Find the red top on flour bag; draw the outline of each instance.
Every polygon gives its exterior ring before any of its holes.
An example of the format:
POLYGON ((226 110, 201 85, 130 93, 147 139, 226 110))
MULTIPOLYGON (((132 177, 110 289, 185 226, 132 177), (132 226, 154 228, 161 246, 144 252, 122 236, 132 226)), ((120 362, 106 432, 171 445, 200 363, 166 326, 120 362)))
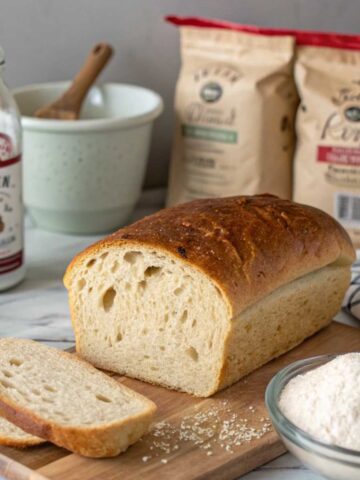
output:
POLYGON ((185 26, 204 28, 213 28, 231 30, 268 36, 278 36, 280 35, 291 36, 295 38, 297 46, 314 46, 356 50, 360 50, 360 35, 343 34, 332 32, 305 31, 292 29, 272 28, 250 25, 239 24, 226 21, 202 18, 203 17, 183 17, 174 15, 170 15, 165 18, 168 22, 180 27, 185 26))

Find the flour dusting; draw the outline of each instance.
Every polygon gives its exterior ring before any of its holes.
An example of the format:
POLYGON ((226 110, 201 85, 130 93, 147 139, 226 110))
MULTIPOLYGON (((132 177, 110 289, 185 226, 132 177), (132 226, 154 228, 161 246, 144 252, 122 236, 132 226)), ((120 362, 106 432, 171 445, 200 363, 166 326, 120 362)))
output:
POLYGON ((283 413, 292 423, 321 441, 354 450, 360 450, 360 353, 350 353, 338 357, 324 365, 292 379, 285 387, 280 397, 279 407, 283 413))

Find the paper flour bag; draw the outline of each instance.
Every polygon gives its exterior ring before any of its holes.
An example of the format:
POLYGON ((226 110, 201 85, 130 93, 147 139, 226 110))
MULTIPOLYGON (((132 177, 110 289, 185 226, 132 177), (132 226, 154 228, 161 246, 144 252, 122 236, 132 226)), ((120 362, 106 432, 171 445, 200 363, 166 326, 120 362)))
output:
POLYGON ((261 29, 198 19, 181 19, 171 16, 170 21, 180 26, 182 65, 177 85, 175 102, 176 126, 169 183, 168 204, 182 203, 196 198, 228 196, 242 194, 272 193, 284 198, 291 198, 291 167, 294 139, 294 118, 298 100, 292 75, 294 40, 292 36, 258 33, 261 29))
MULTIPOLYGON (((296 119, 297 144, 294 169, 294 201, 312 205, 324 210, 339 220, 348 231, 354 243, 360 247, 360 37, 354 37, 330 35, 320 35, 324 40, 317 41, 316 45, 324 44, 328 46, 319 46, 307 45, 298 47, 295 68, 295 77, 301 101, 296 119)), ((311 42, 311 36, 307 39, 303 34, 302 43, 311 42)))

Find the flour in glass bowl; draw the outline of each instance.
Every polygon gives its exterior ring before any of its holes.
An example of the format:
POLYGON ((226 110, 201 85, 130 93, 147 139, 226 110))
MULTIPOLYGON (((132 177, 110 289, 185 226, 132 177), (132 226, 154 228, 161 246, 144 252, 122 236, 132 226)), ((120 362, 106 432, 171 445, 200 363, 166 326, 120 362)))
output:
POLYGON ((346 448, 360 451, 360 353, 349 353, 338 357, 331 361, 317 368, 290 380, 281 393, 279 404, 281 411, 294 424, 320 441, 346 448))

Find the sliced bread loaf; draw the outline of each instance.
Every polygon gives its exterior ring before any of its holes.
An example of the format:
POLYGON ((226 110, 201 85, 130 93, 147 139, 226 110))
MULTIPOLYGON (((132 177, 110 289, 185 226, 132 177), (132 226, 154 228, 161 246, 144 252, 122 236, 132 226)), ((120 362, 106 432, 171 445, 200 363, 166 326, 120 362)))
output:
POLYGON ((7 420, 6 418, 0 417, 0 445, 19 448, 24 448, 34 446, 41 444, 45 442, 45 440, 35 436, 31 435, 7 420))
POLYGON ((334 219, 319 210, 267 195, 200 200, 163 210, 118 231, 80 253, 69 266, 65 276, 76 339, 77 353, 96 366, 201 396, 208 396, 232 383, 273 358, 290 349, 329 323, 338 310, 350 279, 350 266, 355 257, 348 235, 334 219))
POLYGON ((104 457, 117 455, 139 439, 147 430, 156 409, 154 403, 119 383, 73 355, 54 349, 33 341, 8 338, 2 338, 0 342, 0 409, 6 418, 30 434, 35 435, 82 455, 92 457, 104 457))

